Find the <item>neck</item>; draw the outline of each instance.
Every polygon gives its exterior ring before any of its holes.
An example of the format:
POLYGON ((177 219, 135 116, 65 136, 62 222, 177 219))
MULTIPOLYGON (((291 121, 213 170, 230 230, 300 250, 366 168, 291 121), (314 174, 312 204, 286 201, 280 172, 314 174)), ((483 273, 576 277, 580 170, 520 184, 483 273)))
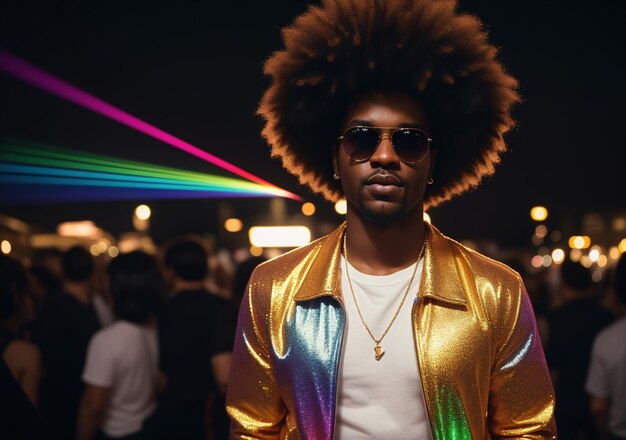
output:
POLYGON ((387 275, 410 266, 415 263, 423 246, 425 234, 425 227, 422 219, 423 213, 420 208, 418 212, 407 214, 397 221, 387 224, 374 223, 365 219, 354 211, 349 211, 346 220, 346 242, 349 252, 349 263, 361 272, 373 275, 387 275))
POLYGON ((179 279, 177 278, 174 282, 173 286, 175 291, 192 290, 197 290, 204 289, 204 280, 199 280, 191 281, 179 279))
POLYGON ((89 304, 91 301, 91 291, 89 283, 85 282, 66 281, 63 286, 63 290, 68 294, 72 296, 80 302, 84 304, 89 304))

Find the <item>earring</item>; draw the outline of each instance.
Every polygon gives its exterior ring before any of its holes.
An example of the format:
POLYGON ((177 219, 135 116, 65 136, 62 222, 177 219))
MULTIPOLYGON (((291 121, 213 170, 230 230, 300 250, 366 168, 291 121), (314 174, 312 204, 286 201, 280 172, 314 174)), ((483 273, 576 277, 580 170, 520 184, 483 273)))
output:
POLYGON ((340 179, 340 175, 339 177, 338 173, 335 172, 333 176, 334 180, 338 180, 340 179))
POLYGON ((429 178, 427 182, 429 185, 433 184, 434 180, 431 178, 429 178))

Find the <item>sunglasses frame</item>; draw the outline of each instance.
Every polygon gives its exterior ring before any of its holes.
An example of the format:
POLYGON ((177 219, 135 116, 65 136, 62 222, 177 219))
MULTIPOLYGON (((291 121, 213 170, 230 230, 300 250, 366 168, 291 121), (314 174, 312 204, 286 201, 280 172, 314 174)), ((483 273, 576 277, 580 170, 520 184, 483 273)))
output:
POLYGON ((414 164, 419 162, 425 158, 430 150, 432 142, 432 140, 424 130, 413 127, 385 127, 363 126, 353 126, 346 129, 343 135, 339 136, 337 139, 342 145, 345 154, 353 161, 359 163, 368 161, 379 147, 384 136, 387 136, 397 157, 402 161, 409 164, 414 164), (420 159, 413 161, 408 161, 399 155, 393 142, 393 137, 396 132, 401 130, 405 130, 418 131, 424 134, 427 140, 427 147, 425 153, 420 159), (343 145, 343 140, 348 131, 355 129, 365 129, 371 129, 376 131, 378 135, 378 140, 374 148, 369 156, 363 159, 355 159, 348 154, 343 145), (389 133, 384 133, 383 130, 390 131, 389 133))

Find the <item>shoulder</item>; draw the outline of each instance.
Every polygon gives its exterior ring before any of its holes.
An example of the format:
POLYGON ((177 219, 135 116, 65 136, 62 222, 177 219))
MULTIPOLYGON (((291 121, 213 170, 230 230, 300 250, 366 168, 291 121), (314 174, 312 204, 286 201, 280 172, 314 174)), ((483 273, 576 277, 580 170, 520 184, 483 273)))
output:
POLYGON ((518 289, 522 283, 521 275, 505 264, 482 254, 441 233, 433 226, 431 226, 433 233, 444 243, 458 263, 457 266, 467 267, 476 279, 478 281, 484 281, 518 289))
POLYGON ((595 340, 594 346, 599 350, 607 348, 611 351, 614 344, 625 344, 624 335, 626 332, 626 317, 623 317, 599 332, 595 340))
POLYGON ((253 272, 250 279, 250 284, 259 283, 263 283, 268 281, 288 274, 295 270, 304 261, 308 259, 315 254, 330 240, 330 234, 313 241, 306 245, 299 247, 258 265, 253 272))
POLYGON ((111 324, 97 331, 92 337, 90 342, 90 346, 95 347, 101 348, 105 347, 109 347, 113 341, 118 340, 125 334, 129 331, 127 327, 122 321, 116 321, 111 324))
POLYGON ((10 357, 15 356, 19 356, 21 360, 28 361, 39 361, 40 357, 40 352, 36 345, 26 340, 20 339, 15 339, 8 345, 5 351, 5 356, 10 357))

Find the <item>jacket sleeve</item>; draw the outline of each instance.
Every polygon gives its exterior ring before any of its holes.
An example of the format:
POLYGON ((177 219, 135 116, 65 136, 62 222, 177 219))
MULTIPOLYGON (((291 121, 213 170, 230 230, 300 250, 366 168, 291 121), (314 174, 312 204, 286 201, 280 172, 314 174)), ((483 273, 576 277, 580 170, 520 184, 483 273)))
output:
POLYGON ((530 300, 521 280, 518 275, 516 288, 511 289, 506 297, 501 298, 503 303, 498 319, 496 359, 491 374, 488 420, 492 438, 547 439, 557 438, 554 417, 554 393, 536 325, 534 314, 530 300))
POLYGON ((278 439, 283 428, 286 409, 278 390, 271 366, 268 337, 269 333, 268 322, 271 290, 266 286, 271 284, 271 279, 261 280, 256 269, 251 277, 240 309, 234 345, 231 372, 227 395, 226 408, 231 420, 230 439, 278 439))

